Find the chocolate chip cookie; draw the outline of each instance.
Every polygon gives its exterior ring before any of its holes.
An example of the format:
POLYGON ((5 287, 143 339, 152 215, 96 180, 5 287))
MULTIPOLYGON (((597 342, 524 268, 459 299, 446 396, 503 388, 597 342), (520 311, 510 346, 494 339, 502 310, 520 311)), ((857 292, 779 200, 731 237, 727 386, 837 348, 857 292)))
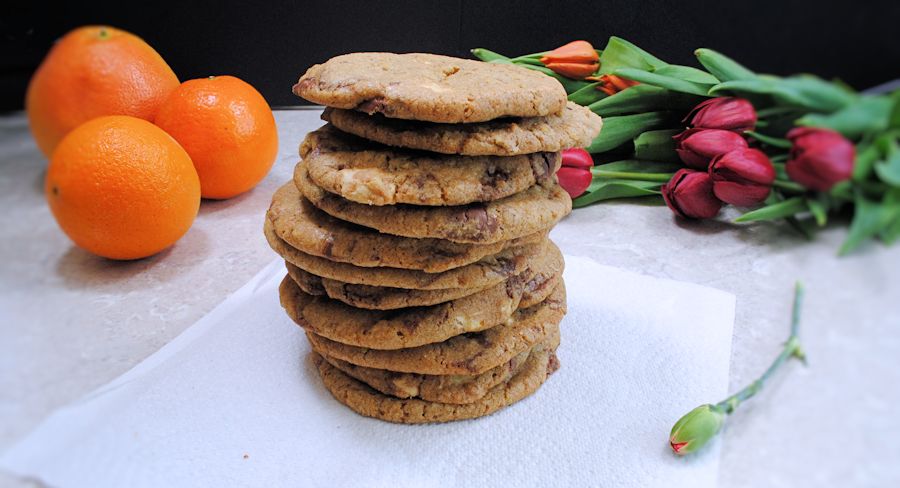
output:
POLYGON ((300 154, 307 168, 310 179, 316 186, 350 201, 362 204, 382 206, 401 203, 431 206, 449 206, 497 200, 524 190, 537 183, 542 183, 552 179, 561 162, 559 152, 537 152, 510 157, 490 156, 464 157, 455 155, 437 154, 385 146, 340 132, 332 126, 327 125, 307 135, 300 148, 300 154))
POLYGON ((293 182, 289 182, 276 191, 267 214, 265 230, 271 244, 271 234, 303 253, 338 262, 349 263, 359 267, 385 267, 422 270, 431 274, 470 264, 509 248, 540 241, 550 229, 543 229, 531 235, 511 240, 488 244, 463 244, 437 239, 415 239, 379 233, 375 230, 337 219, 323 212, 304 199, 293 182))
POLYGON ((531 307, 544 301, 558 285, 562 266, 560 255, 558 260, 552 257, 543 263, 536 263, 522 274, 463 297, 431 306, 420 306, 388 311, 364 309, 308 292, 291 277, 283 280, 280 290, 282 304, 292 317, 296 317, 298 324, 317 335, 348 345, 385 350, 409 348, 442 341, 461 334, 485 330, 505 322, 517 309, 531 307))
MULTIPOLYGON (((562 282, 543 303, 524 309, 519 309, 504 323, 482 331, 457 335, 445 341, 411 348, 392 350, 378 350, 343 344, 318 335, 307 330, 307 337, 314 351, 361 366, 400 372, 441 375, 454 374, 477 375, 506 362, 516 355, 543 341, 557 331, 565 311, 565 290, 562 282)), ((295 322, 302 323, 302 318, 297 317, 293 307, 287 306, 286 310, 295 322)))
POLYGON ((395 372, 359 366, 333 358, 321 356, 330 364, 349 376, 384 394, 403 399, 414 398, 430 402, 459 404, 472 403, 481 399, 495 386, 507 381, 520 371, 531 354, 540 354, 550 351, 555 351, 559 343, 558 334, 546 342, 535 346, 529 351, 522 352, 505 363, 478 375, 426 375, 395 372))
POLYGON ((569 102, 561 113, 542 117, 520 118, 503 118, 475 124, 444 124, 388 118, 378 115, 367 115, 358 111, 327 108, 322 114, 322 118, 344 132, 391 146, 423 150, 441 153, 474 156, 492 155, 509 156, 543 152, 556 152, 567 148, 588 146, 599 133, 602 126, 602 119, 585 107, 569 102))
POLYGON ((572 205, 571 198, 556 182, 546 185, 536 185, 509 197, 491 202, 449 207, 429 207, 406 205, 397 205, 381 207, 364 205, 347 200, 330 193, 315 185, 309 177, 305 164, 301 162, 295 168, 294 181, 301 193, 315 206, 336 218, 372 228, 384 233, 415 238, 437 238, 455 242, 488 244, 517 238, 532 234, 552 226, 571 212, 572 205))
POLYGON ((398 350, 440 342, 461 334, 485 330, 505 322, 514 312, 521 299, 521 282, 501 283, 469 296, 434 306, 409 308, 390 312, 359 309, 326 298, 305 294, 290 278, 283 280, 280 291, 282 304, 292 317, 296 317, 298 325, 319 336, 344 344, 376 350, 398 350))
POLYGON ((529 259, 541 252, 543 242, 516 247, 508 249, 470 264, 438 273, 428 273, 423 271, 385 267, 364 268, 345 263, 334 262, 326 259, 304 253, 284 242, 267 229, 266 236, 271 248, 288 262, 314 275, 348 283, 374 286, 424 290, 435 290, 453 288, 466 288, 475 289, 490 286, 522 272, 527 266, 529 259))
POLYGON ((461 123, 480 122, 508 116, 531 117, 550 115, 562 111, 567 101, 566 92, 558 81, 541 73, 512 65, 493 64, 439 55, 419 53, 402 54, 369 52, 348 54, 332 58, 325 63, 312 66, 292 89, 295 94, 312 102, 332 107, 356 110, 370 114, 381 113, 388 117, 447 123, 461 123))
POLYGON ((419 399, 402 399, 380 393, 364 383, 349 376, 330 364, 319 354, 313 353, 313 358, 325 386, 331 393, 335 399, 362 415, 396 423, 414 424, 451 421, 475 418, 491 414, 524 398, 535 392, 558 367, 558 361, 553 351, 541 350, 529 355, 521 369, 509 380, 494 387, 485 395, 473 403, 457 404, 431 402, 419 399))
MULTIPOLYGON (((374 310, 390 310, 407 307, 419 307, 437 304, 467 296, 482 290, 484 288, 455 288, 432 290, 421 290, 350 284, 316 276, 297 267, 290 263, 286 263, 289 276, 305 293, 316 296, 327 296, 355 307, 374 310)), ((553 289, 561 279, 561 274, 535 276, 526 282, 522 303, 534 304, 542 300, 546 289, 553 289)))

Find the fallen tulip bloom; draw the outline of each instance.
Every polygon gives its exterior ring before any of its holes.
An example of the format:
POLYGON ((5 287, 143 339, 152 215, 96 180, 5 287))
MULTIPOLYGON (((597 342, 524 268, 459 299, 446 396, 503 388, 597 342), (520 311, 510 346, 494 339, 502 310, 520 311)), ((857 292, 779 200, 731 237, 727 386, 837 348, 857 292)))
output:
POLYGON ((716 197, 725 202, 733 205, 745 207, 755 205, 764 201, 770 193, 772 184, 777 176, 773 165, 767 156, 760 150, 751 148, 739 148, 718 156, 713 159, 709 167, 709 174, 713 183, 713 191, 716 197))
POLYGON ((837 132, 826 129, 801 127, 792 129, 786 136, 793 144, 790 153, 790 157, 784 168, 791 179, 810 189, 818 191, 828 191, 837 183, 850 179, 853 173, 855 154, 855 149, 852 143, 837 132))
POLYGON ((683 121, 691 128, 716 129, 734 131, 738 133, 754 129, 757 121, 757 115, 753 106, 748 100, 730 97, 719 97, 704 101, 696 106, 683 121))
POLYGON ((677 171, 667 184, 662 185, 661 191, 665 201, 671 210, 679 216, 685 218, 702 219, 715 217, 721 209, 722 202, 714 195, 712 181, 707 173, 685 168, 677 171))
POLYGON ((582 40, 577 40, 564 45, 557 48, 540 58, 541 63, 556 73, 569 78, 578 79, 583 79, 591 75, 599 69, 599 56, 594 48, 589 42, 582 40))
POLYGON ((726 416, 725 411, 712 405, 704 404, 692 410, 679 419, 674 425, 670 434, 669 442, 674 454, 685 455, 696 451, 716 436, 724 423, 726 416))
POLYGON ((746 141, 741 135, 731 131, 718 129, 689 129, 673 137, 676 142, 676 152, 682 161, 689 167, 700 170, 706 170, 714 157, 735 150, 749 147, 746 141))
POLYGON ((769 378, 785 363, 793 357, 805 362, 805 355, 800 345, 798 334, 800 319, 800 312, 803 296, 803 286, 798 282, 795 288, 790 334, 781 352, 766 371, 758 379, 715 405, 705 404, 695 408, 683 416, 674 424, 669 437, 669 445, 676 455, 687 455, 700 449, 716 436, 721 429, 728 415, 732 414, 741 404, 756 395, 763 387, 769 378))

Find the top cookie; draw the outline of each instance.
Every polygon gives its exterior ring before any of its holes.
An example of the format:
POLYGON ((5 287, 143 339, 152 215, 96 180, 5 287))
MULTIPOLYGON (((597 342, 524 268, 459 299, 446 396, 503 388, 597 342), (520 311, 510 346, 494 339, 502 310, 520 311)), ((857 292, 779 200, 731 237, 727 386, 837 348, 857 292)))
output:
POLYGON ((566 105, 566 92, 558 81, 541 73, 512 65, 495 64, 431 54, 417 53, 404 54, 386 53, 353 53, 335 57, 322 64, 312 66, 292 89, 294 93, 314 103, 345 109, 354 109, 371 114, 381 113, 388 117, 446 123, 460 123, 481 122, 503 117, 536 117, 559 113, 566 105))

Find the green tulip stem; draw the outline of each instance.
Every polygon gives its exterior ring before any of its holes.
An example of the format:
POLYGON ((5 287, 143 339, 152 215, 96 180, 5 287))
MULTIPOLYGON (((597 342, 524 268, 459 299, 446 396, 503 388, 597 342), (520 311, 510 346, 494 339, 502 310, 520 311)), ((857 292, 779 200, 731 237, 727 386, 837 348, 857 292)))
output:
POLYGON ((790 333, 782 351, 762 376, 743 389, 716 404, 713 408, 722 412, 730 414, 743 402, 751 398, 761 390, 767 380, 786 362, 793 357, 805 362, 805 355, 801 347, 798 336, 801 310, 804 292, 802 284, 797 281, 795 288, 790 333))
POLYGON ((781 189, 786 190, 793 192, 805 193, 807 191, 805 187, 795 182, 776 179, 771 186, 781 189))
POLYGON ((546 55, 550 51, 545 51, 543 52, 533 53, 511 58, 512 61, 518 61, 531 60, 538 59, 546 55))
POLYGON ((794 107, 789 107, 777 106, 764 109, 757 110, 757 115, 758 119, 766 119, 766 118, 783 116, 789 114, 794 113, 800 111, 794 107))
POLYGON ((651 173, 629 172, 607 171, 594 169, 592 172, 595 177, 609 179, 622 179, 664 183, 669 181, 674 174, 675 173, 651 173))

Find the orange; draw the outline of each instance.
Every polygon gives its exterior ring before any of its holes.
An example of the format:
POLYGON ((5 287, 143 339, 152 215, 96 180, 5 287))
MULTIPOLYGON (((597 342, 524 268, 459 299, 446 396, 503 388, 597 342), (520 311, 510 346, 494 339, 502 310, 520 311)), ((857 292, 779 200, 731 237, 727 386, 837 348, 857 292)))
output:
POLYGON ((45 182, 45 193, 51 210, 61 228, 78 246, 98 255, 114 259, 136 259, 152 255, 172 245, 188 230, 197 214, 200 203, 200 186, 197 174, 188 155, 174 139, 150 122, 130 116, 106 116, 91 120, 74 129, 60 142, 50 162, 45 182))
POLYGON ((278 153, 278 137, 274 118, 270 108, 260 93, 243 81, 233 76, 217 76, 187 81, 177 88, 161 106, 154 122, 178 141, 190 155, 200 177, 201 193, 204 198, 223 199, 235 196, 251 189, 267 175, 278 153))
POLYGON ((56 43, 33 75, 26 94, 26 108, 32 133, 39 147, 48 158, 64 135, 85 121, 104 115, 129 115, 152 121, 161 103, 179 84, 176 75, 156 51, 137 36, 111 27, 97 26, 85 26, 69 32, 56 43))

